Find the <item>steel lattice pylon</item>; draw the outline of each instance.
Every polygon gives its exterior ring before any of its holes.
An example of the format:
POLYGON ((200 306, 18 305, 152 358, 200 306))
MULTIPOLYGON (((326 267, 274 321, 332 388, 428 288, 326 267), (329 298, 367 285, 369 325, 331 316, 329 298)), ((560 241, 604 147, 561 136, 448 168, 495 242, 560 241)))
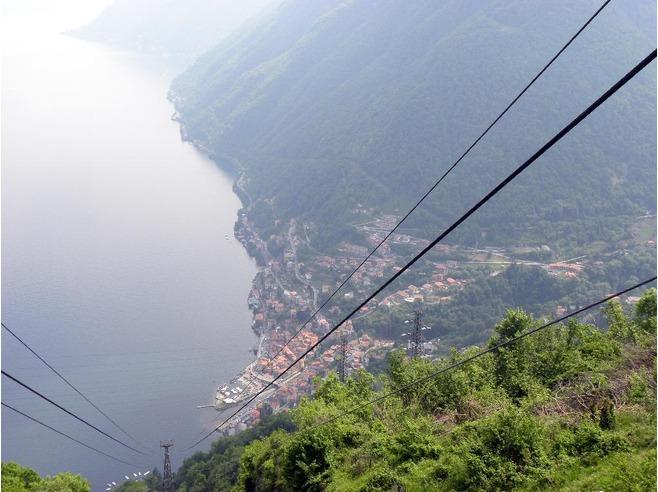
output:
POLYGON ((421 331, 422 313, 420 309, 416 309, 414 313, 414 327, 412 332, 411 343, 411 356, 415 358, 421 355, 422 351, 422 345, 423 343, 421 331))
POLYGON ((171 465, 170 454, 169 450, 173 445, 173 441, 168 441, 164 442, 160 441, 160 447, 164 448, 164 462, 163 471, 162 492, 173 492, 173 485, 171 465))
POLYGON ((347 359, 347 349, 348 345, 346 336, 343 334, 340 340, 340 344, 337 356, 338 362, 338 369, 339 377, 341 382, 345 382, 347 374, 347 369, 346 365, 347 359))

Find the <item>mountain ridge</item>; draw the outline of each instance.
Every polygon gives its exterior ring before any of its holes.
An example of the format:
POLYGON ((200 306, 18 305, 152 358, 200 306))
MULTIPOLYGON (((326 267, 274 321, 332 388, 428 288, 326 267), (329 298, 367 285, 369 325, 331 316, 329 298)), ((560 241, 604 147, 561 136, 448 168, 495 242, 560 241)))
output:
MULTIPOLYGON (((341 191, 341 186, 360 178, 364 184, 358 199, 383 212, 406 209, 411 200, 420 195, 448 164, 483 128, 520 88, 598 6, 595 2, 573 6, 564 1, 545 12, 528 7, 534 2, 448 2, 437 8, 432 2, 419 2, 407 8, 396 2, 383 2, 375 12, 371 1, 317 2, 310 6, 293 1, 286 2, 251 30, 229 39, 203 57, 172 84, 172 95, 187 135, 218 156, 227 155, 241 162, 255 195, 272 200, 283 217, 301 216, 323 227, 328 216, 346 219, 357 202, 353 193, 341 191), (554 31, 548 48, 547 29, 554 31), (528 47, 517 47, 524 40, 528 47)), ((643 46, 650 46, 645 28, 632 23, 625 10, 611 4, 554 66, 472 154, 420 212, 416 225, 429 221, 436 228, 484 191, 507 167, 542 144, 572 113, 577 112, 636 62, 643 46), (549 101, 567 97, 569 104, 555 105, 549 101), (589 69, 587 81, 579 73, 589 69)), ((645 136, 649 148, 656 144, 644 117, 655 113, 655 103, 641 96, 652 93, 656 78, 653 74, 644 77, 587 123, 592 143, 577 135, 579 142, 555 153, 535 174, 558 190, 549 195, 531 184, 517 194, 523 199, 542 198, 541 209, 556 195, 574 209, 574 196, 594 194, 577 207, 593 215, 613 215, 614 207, 603 205, 605 195, 618 193, 605 179, 589 181, 559 177, 572 167, 582 178, 595 169, 608 173, 616 167, 622 180, 630 176, 631 193, 644 199, 635 200, 624 191, 619 198, 622 215, 634 214, 651 207, 653 161, 640 152, 631 153, 645 136), (587 172, 569 164, 568 160, 588 164, 587 172), (616 145, 623 149, 615 159, 610 159, 616 145), (626 159, 640 163, 630 172, 626 159), (643 119, 638 130, 631 119, 643 119)), ((504 201, 502 214, 525 226, 534 219, 524 219, 516 200, 504 201)), ((495 216, 498 211, 475 220, 467 238, 495 216)))

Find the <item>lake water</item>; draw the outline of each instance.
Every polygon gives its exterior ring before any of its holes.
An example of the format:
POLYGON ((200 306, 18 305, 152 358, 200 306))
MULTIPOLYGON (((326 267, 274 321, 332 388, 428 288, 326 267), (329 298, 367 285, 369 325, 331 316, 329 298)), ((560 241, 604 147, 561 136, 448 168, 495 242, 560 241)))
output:
MULTIPOLYGON (((239 203, 231 188, 232 178, 180 139, 178 125, 170 119, 173 109, 166 97, 172 74, 161 63, 57 34, 28 19, 24 25, 15 24, 2 36, 11 37, 3 52, 2 112, 2 320, 142 443, 151 456, 144 458, 108 440, 3 378, 1 400, 91 445, 133 463, 134 468, 113 462, 4 409, 2 413, 2 458, 30 466, 45 475, 68 470, 89 477, 96 491, 128 474, 162 466, 159 440, 174 439, 172 454, 175 467, 192 452, 183 450, 217 419, 214 409, 196 409, 197 405, 212 402, 216 385, 234 376, 252 357, 249 350, 256 342, 246 301, 256 267, 232 234, 239 203)), ((2 336, 2 368, 121 440, 130 441, 3 331, 2 336)))

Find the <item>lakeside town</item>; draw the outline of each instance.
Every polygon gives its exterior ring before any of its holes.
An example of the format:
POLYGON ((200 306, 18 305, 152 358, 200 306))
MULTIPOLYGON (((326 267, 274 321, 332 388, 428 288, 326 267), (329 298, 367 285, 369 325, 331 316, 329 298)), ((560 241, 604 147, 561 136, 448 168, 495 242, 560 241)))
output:
MULTIPOLYGON (((312 347, 331 328, 335 315, 341 313, 339 304, 362 298, 382 279, 395 272, 401 262, 396 246, 410 246, 420 250, 428 244, 427 240, 400 233, 393 234, 336 295, 329 306, 300 329, 302 325, 362 261, 370 251, 368 247, 345 242, 338 247, 335 256, 319 253, 306 263, 299 258, 300 247, 310 248, 307 228, 293 219, 280 229, 284 231, 267 239, 271 242, 283 244, 280 255, 272 254, 266 241, 260 237, 248 213, 248 207, 239 212, 234 235, 258 261, 259 269, 248 297, 248 304, 253 314, 252 328, 259 337, 258 345, 254 348, 255 360, 228 384, 217 388, 215 408, 220 411, 234 407, 249 399, 312 347)), ((449 259, 427 263, 424 267, 432 272, 424 283, 411 283, 374 300, 371 306, 364 307, 353 319, 365 318, 376 309, 408 309, 416 303, 432 304, 450 302, 455 294, 467 286, 470 280, 459 272, 466 266, 488 266, 491 276, 497 275, 512 264, 542 269, 552 275, 567 279, 578 278, 587 266, 587 258, 583 256, 554 262, 521 259, 513 255, 531 252, 529 248, 512 251, 493 247, 471 248, 442 244, 436 247, 437 253, 449 259)), ((227 426, 225 432, 229 434, 258 422, 264 415, 295 406, 301 397, 311 393, 314 378, 337 368, 339 359, 344 356, 346 372, 350 373, 366 367, 372 360, 381 359, 395 346, 404 346, 404 340, 378 338, 370 334, 356 334, 352 321, 347 321, 340 330, 307 355, 288 373, 259 396, 255 405, 238 414, 227 426)), ((374 248, 395 226, 400 217, 384 215, 355 226, 374 248)), ((424 348, 428 355, 441 344, 439 339, 425 341, 424 348)), ((567 306, 557 306, 554 313, 558 317, 567 311, 567 306)), ((655 239, 649 239, 646 246, 655 248, 655 239)))

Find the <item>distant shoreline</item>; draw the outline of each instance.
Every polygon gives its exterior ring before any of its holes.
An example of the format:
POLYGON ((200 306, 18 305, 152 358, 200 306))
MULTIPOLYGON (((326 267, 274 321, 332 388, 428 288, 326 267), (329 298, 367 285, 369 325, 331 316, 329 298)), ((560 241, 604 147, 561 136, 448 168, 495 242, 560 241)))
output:
MULTIPOLYGON (((256 264, 257 272, 251 281, 251 289, 247 299, 251 298, 251 293, 256 286, 257 278, 267 267, 267 258, 257 256, 246 244, 248 237, 252 236, 262 244, 266 244, 254 228, 246 229, 242 224, 240 217, 248 214, 249 208, 253 202, 252 198, 244 187, 243 181, 246 177, 245 171, 238 161, 227 156, 220 157, 216 155, 200 141, 188 138, 185 122, 176 110, 171 116, 171 120, 178 123, 182 141, 190 144, 199 152, 209 159, 221 169, 231 175, 233 179, 232 190, 240 201, 242 206, 237 212, 237 217, 234 223, 234 236, 241 244, 249 256, 256 264)), ((251 314, 251 321, 250 330, 256 335, 258 351, 253 359, 240 372, 235 375, 234 380, 243 378, 249 375, 250 369, 258 360, 263 339, 265 334, 256 329, 255 320, 255 312, 248 303, 251 314)), ((167 98, 176 108, 175 97, 171 91, 167 98)))

